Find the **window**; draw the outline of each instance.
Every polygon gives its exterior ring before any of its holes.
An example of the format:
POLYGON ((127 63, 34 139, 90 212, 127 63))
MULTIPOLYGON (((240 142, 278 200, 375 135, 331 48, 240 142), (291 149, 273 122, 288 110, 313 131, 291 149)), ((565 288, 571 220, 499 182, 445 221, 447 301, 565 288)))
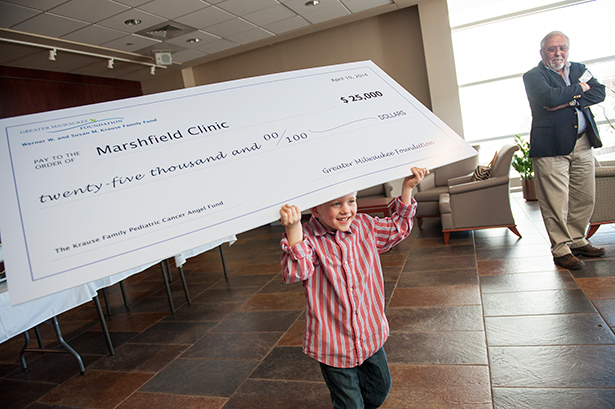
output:
POLYGON ((607 87, 607 98, 602 104, 592 107, 605 146, 595 152, 599 158, 615 159, 615 130, 609 124, 607 117, 615 126, 615 44, 612 27, 615 17, 615 0, 558 0, 448 0, 449 13, 465 137, 468 142, 481 145, 481 162, 489 160, 495 151, 505 143, 512 142, 516 133, 528 139, 531 123, 531 114, 522 79, 523 74, 540 62, 539 43, 548 32, 555 30, 563 31, 570 39, 569 60, 585 63, 594 76, 607 87))

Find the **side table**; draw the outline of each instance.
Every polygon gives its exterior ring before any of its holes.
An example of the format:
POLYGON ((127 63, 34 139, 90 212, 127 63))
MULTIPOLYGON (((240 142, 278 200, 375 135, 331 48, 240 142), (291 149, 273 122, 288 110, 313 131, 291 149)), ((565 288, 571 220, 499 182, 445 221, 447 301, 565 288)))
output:
POLYGON ((385 217, 390 217, 392 213, 392 210, 395 204, 395 197, 381 197, 379 198, 368 198, 364 199, 358 198, 357 201, 357 211, 363 213, 373 213, 382 212, 385 217))

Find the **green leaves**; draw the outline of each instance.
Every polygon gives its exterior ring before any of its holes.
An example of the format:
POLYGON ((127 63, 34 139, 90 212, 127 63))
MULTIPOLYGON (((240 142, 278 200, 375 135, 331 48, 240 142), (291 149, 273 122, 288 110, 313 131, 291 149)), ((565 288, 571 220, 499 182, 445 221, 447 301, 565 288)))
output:
POLYGON ((515 141, 517 145, 520 148, 519 151, 515 152, 512 163, 513 168, 518 172, 523 180, 535 179, 534 178, 533 164, 532 160, 529 156, 529 151, 530 147, 529 142, 524 141, 519 135, 515 135, 515 141))

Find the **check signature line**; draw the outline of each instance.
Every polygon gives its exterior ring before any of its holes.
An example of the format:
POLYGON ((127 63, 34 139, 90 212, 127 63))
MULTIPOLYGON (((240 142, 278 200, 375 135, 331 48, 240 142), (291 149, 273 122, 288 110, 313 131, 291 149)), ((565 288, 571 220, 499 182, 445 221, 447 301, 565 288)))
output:
POLYGON ((369 118, 364 118, 349 122, 332 128, 324 130, 320 130, 318 131, 309 129, 310 132, 315 133, 322 133, 327 132, 338 129, 345 126, 351 125, 351 124, 367 120, 377 119, 377 117, 367 117, 369 118))

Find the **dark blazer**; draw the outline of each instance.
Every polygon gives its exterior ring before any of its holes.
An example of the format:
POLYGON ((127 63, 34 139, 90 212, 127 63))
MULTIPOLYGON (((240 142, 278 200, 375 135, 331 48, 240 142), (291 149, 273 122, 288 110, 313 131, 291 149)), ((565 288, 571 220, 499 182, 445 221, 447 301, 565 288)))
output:
POLYGON ((587 83, 591 87, 589 91, 584 93, 579 83, 579 79, 586 70, 585 64, 571 63, 570 72, 570 79, 571 85, 567 86, 562 76, 540 62, 537 66, 523 75, 524 82, 532 113, 532 126, 530 136, 530 157, 543 157, 565 155, 570 154, 574 148, 577 137, 577 108, 570 106, 554 111, 549 111, 543 107, 555 107, 575 101, 576 107, 584 114, 587 124, 586 131, 591 145, 596 148, 602 145, 590 106, 605 100, 605 87, 592 77, 587 83))

